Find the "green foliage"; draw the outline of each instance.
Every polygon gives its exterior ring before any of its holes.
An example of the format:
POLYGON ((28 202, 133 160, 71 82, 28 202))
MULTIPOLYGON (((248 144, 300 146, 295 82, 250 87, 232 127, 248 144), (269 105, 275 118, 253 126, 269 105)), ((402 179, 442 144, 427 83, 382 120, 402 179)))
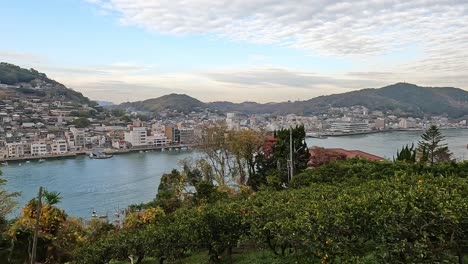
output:
POLYGON ((34 88, 37 84, 36 79, 51 85, 42 90, 39 90, 21 87, 12 91, 22 94, 31 95, 39 97, 45 97, 50 100, 64 100, 64 99, 75 102, 78 104, 86 104, 92 107, 97 105, 97 103, 84 96, 79 92, 67 88, 63 85, 55 81, 50 79, 43 73, 41 73, 33 69, 25 69, 12 64, 1 62, 0 65, 0 84, 18 85, 20 83, 30 83, 34 88))
POLYGON ((453 177, 468 178, 468 162, 443 162, 430 166, 428 164, 420 163, 397 162, 383 161, 376 162, 363 159, 349 159, 347 160, 332 162, 316 168, 307 170, 301 174, 297 174, 290 185, 295 188, 300 188, 318 183, 322 183, 337 184, 345 182, 359 184, 366 180, 387 179, 402 175, 430 175, 444 177, 453 177))
POLYGON ((447 115, 451 117, 462 117, 468 113, 468 92, 458 88, 445 87, 443 88, 423 87, 407 83, 398 83, 377 89, 363 89, 345 93, 316 97, 309 100, 292 102, 272 103, 261 104, 257 103, 247 102, 237 104, 228 102, 215 102, 210 104, 210 106, 223 111, 230 112, 239 112, 253 114, 262 114, 266 113, 283 114, 289 114, 293 113, 303 115, 322 113, 327 112, 330 107, 350 107, 358 105, 364 106, 371 110, 392 111, 397 112, 408 113, 413 116, 436 115, 447 115))
POLYGON ((131 117, 127 115, 124 115, 120 116, 120 121, 127 122, 127 123, 132 121, 131 117))
POLYGON ((412 163, 416 162, 416 149, 414 148, 414 144, 412 144, 410 148, 408 145, 407 145, 400 150, 397 154, 396 161, 399 161, 414 162, 412 163))
POLYGON ((424 161, 426 158, 431 165, 438 162, 446 161, 450 161, 452 154, 449 150, 447 144, 442 142, 446 139, 439 130, 437 126, 433 125, 421 136, 421 140, 417 143, 419 148, 424 154, 423 157, 424 161))
POLYGON ((14 65, 2 62, 0 65, 0 83, 12 85, 16 84, 20 82, 30 82, 37 78, 41 79, 48 78, 43 74, 39 73, 33 69, 27 70, 29 69, 24 69, 14 65))
POLYGON ((60 196, 60 192, 52 191, 50 192, 46 190, 45 189, 43 193, 44 201, 49 205, 55 205, 61 202, 62 197, 60 196))
MULTIPOLYGON (((266 184, 271 185, 277 188, 280 188, 289 182, 289 169, 288 161, 290 158, 290 135, 291 133, 289 129, 282 129, 284 130, 275 131, 274 137, 276 142, 269 145, 266 144, 261 151, 257 154, 256 175, 250 182, 251 186, 257 191, 261 184, 266 184)), ((298 174, 305 170, 310 159, 310 154, 305 139, 306 136, 304 126, 298 126, 292 129, 293 147, 293 158, 294 174, 298 174)))
POLYGON ((196 99, 184 94, 170 94, 158 98, 150 99, 143 101, 134 102, 128 103, 124 103, 116 107, 123 109, 127 109, 128 108, 139 111, 158 113, 164 111, 175 111, 188 114, 194 111, 198 112, 202 110, 208 106, 206 104, 196 99))
POLYGON ((72 121, 72 124, 77 128, 84 128, 89 127, 91 123, 87 118, 83 117, 78 117, 72 121))

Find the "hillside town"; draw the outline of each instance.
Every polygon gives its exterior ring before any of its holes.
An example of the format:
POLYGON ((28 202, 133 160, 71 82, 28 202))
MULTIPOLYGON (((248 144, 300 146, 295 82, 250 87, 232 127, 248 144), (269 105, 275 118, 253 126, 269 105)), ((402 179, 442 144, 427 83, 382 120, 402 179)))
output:
MULTIPOLYGON (((437 116, 430 118, 401 117, 390 113, 379 111, 369 111, 366 107, 358 106, 347 108, 329 108, 328 112, 313 116, 260 114, 247 115, 239 113, 219 113, 207 109, 187 114, 171 110, 155 113, 116 109, 105 109, 85 104, 79 104, 75 101, 57 100, 52 101, 39 97, 10 97, 0 101, 0 160, 24 160, 28 158, 48 158, 86 154, 93 151, 116 152, 147 149, 160 149, 166 147, 193 145, 201 132, 201 127, 219 122, 225 122, 228 129, 253 129, 268 132, 303 124, 309 137, 318 137, 335 136, 396 130, 421 130, 433 123, 443 128, 466 128, 466 120, 451 120, 447 117, 437 116)), ((41 89, 41 86, 28 89, 41 89)))

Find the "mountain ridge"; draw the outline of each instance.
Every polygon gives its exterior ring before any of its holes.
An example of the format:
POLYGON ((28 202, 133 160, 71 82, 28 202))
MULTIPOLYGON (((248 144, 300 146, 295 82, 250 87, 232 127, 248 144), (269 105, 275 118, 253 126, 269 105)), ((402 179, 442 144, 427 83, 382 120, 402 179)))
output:
POLYGON ((303 115, 324 113, 331 107, 349 107, 357 105, 365 106, 371 110, 390 111, 397 113, 417 116, 432 115, 446 115, 450 117, 459 117, 468 115, 468 92, 460 88, 448 87, 425 87, 401 82, 379 88, 367 88, 338 94, 324 95, 301 101, 258 103, 249 101, 238 103, 226 101, 218 101, 206 103, 184 94, 171 94, 147 100, 121 104, 116 107, 151 112, 176 110, 182 112, 200 111, 207 108, 225 112, 238 112, 246 114, 299 114, 303 115), (184 96, 183 100, 174 98, 184 96), (188 105, 179 105, 183 102, 188 105))

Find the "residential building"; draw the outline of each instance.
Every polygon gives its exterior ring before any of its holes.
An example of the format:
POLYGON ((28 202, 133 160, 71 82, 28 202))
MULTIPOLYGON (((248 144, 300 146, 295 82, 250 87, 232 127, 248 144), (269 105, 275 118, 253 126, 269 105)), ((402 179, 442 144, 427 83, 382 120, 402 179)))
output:
POLYGON ((414 120, 410 119, 407 119, 404 118, 400 119, 399 123, 399 127, 405 129, 411 128, 415 128, 416 127, 416 123, 414 120))
POLYGON ((56 139, 58 140, 54 140, 50 146, 51 146, 51 154, 57 155, 66 154, 68 151, 68 145, 66 140, 62 139, 56 139))
POLYGON ((119 139, 115 139, 113 140, 112 141, 112 147, 116 149, 126 149, 127 147, 127 142, 124 140, 119 139))
POLYGON ((169 126, 165 126, 164 131, 165 136, 171 141, 171 143, 175 144, 179 144, 180 142, 180 131, 177 127, 169 126))
POLYGON ((130 143, 133 147, 138 146, 144 146, 148 145, 147 138, 147 132, 146 127, 135 127, 131 126, 129 131, 124 133, 124 137, 125 141, 130 143))
POLYGON ((386 125, 385 120, 384 118, 378 118, 377 120, 376 118, 374 125, 375 129, 380 130, 384 130, 386 129, 386 125))
POLYGON ((6 144, 7 152, 9 158, 16 158, 25 156, 25 148, 28 148, 29 146, 29 151, 26 151, 30 153, 30 147, 28 144, 15 142, 13 143, 8 143, 6 144))
POLYGON ((47 155, 48 153, 47 148, 47 144, 43 143, 34 143, 32 144, 31 145, 31 156, 40 156, 47 155))
POLYGON ((156 147, 164 146, 171 143, 171 141, 163 134, 155 134, 151 136, 148 136, 147 139, 148 145, 150 145, 156 147))

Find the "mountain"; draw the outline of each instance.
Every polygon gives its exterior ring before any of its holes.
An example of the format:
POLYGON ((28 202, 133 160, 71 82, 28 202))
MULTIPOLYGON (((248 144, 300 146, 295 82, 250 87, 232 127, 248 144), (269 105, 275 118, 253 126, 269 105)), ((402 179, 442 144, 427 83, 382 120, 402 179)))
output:
POLYGON ((373 110, 391 111, 410 114, 415 116, 430 115, 447 115, 451 117, 460 117, 468 114, 468 92, 459 88, 447 87, 423 87, 407 83, 399 83, 376 89, 365 89, 339 94, 325 96, 321 96, 304 101, 260 104, 249 102, 240 103, 220 102, 211 103, 210 106, 218 109, 222 111, 236 111, 246 113, 267 113, 286 114, 290 113, 303 114, 313 114, 325 112, 329 107, 350 107, 356 105, 361 105, 373 110))
POLYGON ((23 97, 38 97, 50 101, 71 101, 78 104, 87 104, 90 106, 96 106, 95 102, 84 96, 81 93, 68 88, 64 85, 54 80, 48 78, 46 74, 38 72, 37 70, 31 69, 27 69, 11 64, 3 62, 0 62, 0 94, 4 97, 12 96, 23 97))
POLYGON ((151 112, 174 111, 185 113, 189 113, 193 111, 201 111, 209 106, 208 105, 196 99, 184 94, 170 94, 157 98, 134 102, 123 103, 117 106, 119 108, 129 109, 135 111, 151 112))
POLYGON ((104 107, 113 106, 114 104, 114 103, 107 101, 96 101, 96 103, 100 106, 104 107))

